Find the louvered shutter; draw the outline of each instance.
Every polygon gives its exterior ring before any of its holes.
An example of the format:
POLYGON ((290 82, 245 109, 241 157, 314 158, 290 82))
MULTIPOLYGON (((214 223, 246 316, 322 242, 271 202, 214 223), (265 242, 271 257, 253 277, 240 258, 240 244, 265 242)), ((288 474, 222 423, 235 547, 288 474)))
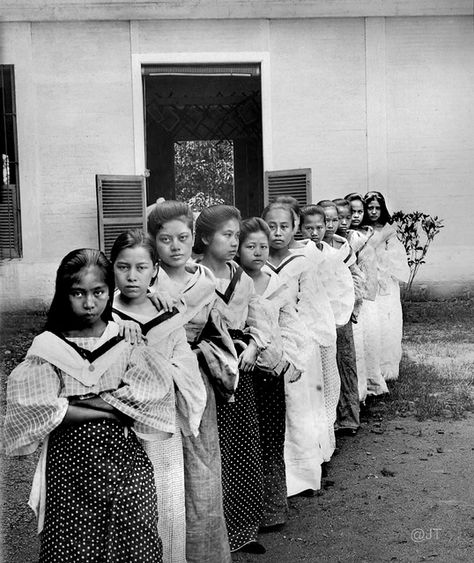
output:
POLYGON ((291 196, 295 198, 301 206, 305 205, 311 202, 312 198, 311 185, 311 169, 308 168, 304 169, 283 170, 273 171, 265 171, 265 204, 272 203, 278 196, 291 196))
POLYGON ((146 231, 146 196, 145 177, 139 176, 96 175, 99 236, 99 248, 109 257, 111 248, 117 236, 126 230, 139 228, 146 231))
POLYGON ((20 248, 21 244, 20 235, 20 213, 18 201, 17 185, 7 184, 5 185, 0 185, 0 259, 11 258, 16 258, 20 257, 20 248))

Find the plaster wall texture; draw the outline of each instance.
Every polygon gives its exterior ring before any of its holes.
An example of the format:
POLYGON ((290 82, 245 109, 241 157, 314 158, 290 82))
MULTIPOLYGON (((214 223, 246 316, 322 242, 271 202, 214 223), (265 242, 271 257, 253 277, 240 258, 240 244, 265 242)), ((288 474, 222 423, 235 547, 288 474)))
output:
POLYGON ((471 100, 474 83, 474 30, 471 16, 443 17, 249 19, 142 21, 0 22, 0 64, 15 64, 23 246, 23 259, 3 262, 0 277, 0 308, 49 300, 56 267, 63 255, 73 248, 97 245, 95 174, 142 174, 136 158, 138 140, 137 103, 134 93, 132 59, 135 54, 157 54, 173 63, 174 54, 233 53, 261 53, 268 59, 268 97, 264 99, 267 123, 264 143, 269 150, 265 169, 312 168, 314 200, 337 197, 351 191, 378 189, 387 194, 391 210, 419 210, 443 217, 446 226, 435 241, 419 276, 420 282, 458 292, 471 287, 474 279, 472 204, 474 117, 471 100))

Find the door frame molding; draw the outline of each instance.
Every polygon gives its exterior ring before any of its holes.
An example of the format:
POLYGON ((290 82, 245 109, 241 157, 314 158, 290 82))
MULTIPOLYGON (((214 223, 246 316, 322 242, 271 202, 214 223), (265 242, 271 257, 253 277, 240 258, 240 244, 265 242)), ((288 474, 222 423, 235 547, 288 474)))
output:
MULTIPOLYGON (((259 63, 261 71, 262 124, 263 171, 272 169, 273 165, 272 148, 270 70, 270 52, 203 52, 199 53, 189 52, 159 53, 131 54, 132 76, 133 130, 135 161, 135 174, 142 175, 145 170, 145 148, 144 109, 143 99, 142 65, 149 64, 204 64, 235 63, 239 64, 252 63, 259 63)), ((265 180, 262 176, 262 187, 265 180)))

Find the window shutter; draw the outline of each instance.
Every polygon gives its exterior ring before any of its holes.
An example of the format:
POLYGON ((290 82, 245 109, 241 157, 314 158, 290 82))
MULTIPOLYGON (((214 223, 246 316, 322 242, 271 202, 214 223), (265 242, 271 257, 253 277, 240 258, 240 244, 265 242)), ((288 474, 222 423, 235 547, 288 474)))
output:
POLYGON ((311 177, 311 168, 299 169, 271 171, 265 171, 265 205, 270 203, 280 196, 291 196, 295 198, 301 206, 306 205, 311 202, 312 198, 311 177))
POLYGON ((99 248, 109 257, 110 251, 117 236, 128 229, 142 229, 146 232, 146 196, 145 177, 139 176, 97 175, 96 179, 98 214, 99 248))
POLYGON ((17 186, 12 184, 0 185, 0 259, 11 258, 16 258, 20 257, 20 231, 19 227, 20 221, 20 211, 18 203, 18 199, 17 186))

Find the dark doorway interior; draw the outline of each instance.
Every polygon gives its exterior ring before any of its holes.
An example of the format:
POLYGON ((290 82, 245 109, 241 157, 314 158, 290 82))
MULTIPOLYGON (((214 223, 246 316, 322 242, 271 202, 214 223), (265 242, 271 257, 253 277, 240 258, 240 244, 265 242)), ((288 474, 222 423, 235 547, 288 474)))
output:
MULTIPOLYGON (((209 141, 208 147, 216 146, 217 153, 209 148, 210 160, 205 165, 211 166, 216 154, 228 154, 228 146, 232 149, 233 201, 229 201, 229 195, 224 198, 226 203, 234 203, 245 217, 260 214, 263 204, 263 172, 260 65, 191 65, 179 66, 161 65, 143 67, 143 75, 145 100, 146 166, 150 174, 147 180, 147 195, 149 204, 161 197, 168 199, 182 198, 183 190, 177 183, 177 172, 182 186, 182 171, 175 170, 177 149, 182 154, 187 145, 195 150, 201 141, 209 141), (225 151, 219 142, 226 142, 225 151)), ((228 186, 213 185, 209 187, 208 193, 229 193, 228 186)), ((191 185, 186 193, 192 192, 196 195, 202 191, 197 185, 191 185)), ((229 161, 222 164, 229 170, 229 161)), ((193 158, 190 150, 188 158, 193 158)))

